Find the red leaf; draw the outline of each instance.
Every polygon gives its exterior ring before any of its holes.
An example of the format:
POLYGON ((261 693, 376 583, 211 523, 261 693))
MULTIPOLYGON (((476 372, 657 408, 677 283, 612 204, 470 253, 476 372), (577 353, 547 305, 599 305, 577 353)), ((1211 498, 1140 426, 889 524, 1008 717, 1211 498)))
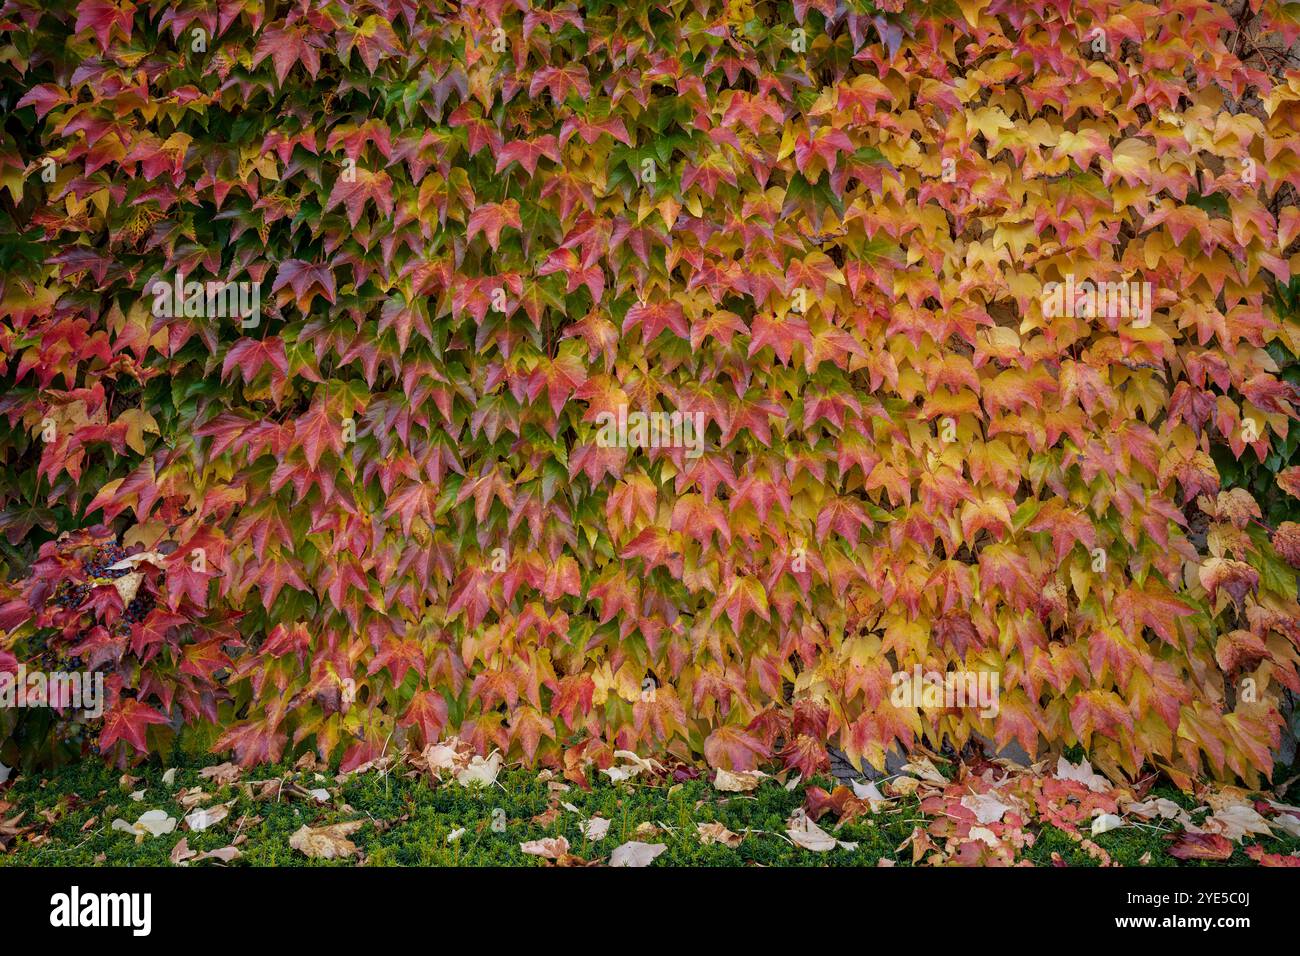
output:
POLYGON ((319 401, 314 403, 309 411, 294 422, 295 441, 302 446, 309 467, 315 471, 325 450, 332 450, 336 456, 341 454, 343 446, 342 437, 342 422, 334 419, 327 410, 323 402, 319 401))
POLYGON ((733 771, 754 770, 760 762, 770 758, 770 752, 759 740, 738 726, 727 725, 717 728, 704 742, 704 755, 710 766, 733 771))
POLYGON ((125 740, 138 752, 143 753, 147 752, 145 736, 147 726, 151 724, 167 724, 167 718, 156 710, 134 698, 123 698, 105 715, 102 732, 99 741, 100 751, 106 751, 120 740, 125 740))
POLYGON ((471 240, 480 230, 484 233, 493 251, 497 251, 501 230, 508 226, 519 230, 522 226, 519 204, 515 199, 508 199, 501 203, 489 203, 479 206, 471 215, 468 222, 466 240, 471 240))
POLYGON ((1182 860, 1211 860, 1220 861, 1229 859, 1233 852, 1233 843, 1221 834, 1183 832, 1175 838, 1170 850, 1171 855, 1182 860))

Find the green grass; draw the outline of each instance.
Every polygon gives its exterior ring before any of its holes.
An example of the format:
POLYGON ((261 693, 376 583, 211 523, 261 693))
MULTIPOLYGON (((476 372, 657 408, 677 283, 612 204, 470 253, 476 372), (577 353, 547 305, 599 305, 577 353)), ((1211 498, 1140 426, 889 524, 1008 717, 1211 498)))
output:
MULTIPOLYGON (((133 801, 115 771, 91 762, 63 769, 48 778, 24 776, 0 797, 14 805, 0 819, 25 811, 24 825, 35 823, 40 842, 20 836, 0 859, 0 865, 170 865, 169 854, 183 835, 196 853, 228 846, 238 835, 243 856, 235 865, 277 866, 354 865, 354 860, 317 861, 290 847, 290 836, 305 823, 314 826, 361 819, 366 824, 351 837, 371 865, 428 866, 540 866, 544 862, 519 851, 521 841, 564 835, 572 853, 590 860, 604 860, 623 841, 638 839, 668 846, 655 866, 874 866, 882 858, 910 866, 911 850, 895 851, 922 818, 916 799, 898 799, 887 811, 853 820, 836 831, 832 815, 820 824, 840 840, 859 843, 857 849, 816 853, 793 846, 785 837, 785 822, 804 799, 804 784, 791 791, 769 780, 751 794, 722 794, 703 778, 674 786, 612 785, 602 775, 587 792, 575 786, 557 796, 580 811, 562 810, 548 826, 532 821, 546 810, 553 796, 535 771, 504 770, 496 787, 469 790, 452 783, 437 787, 400 765, 385 773, 372 771, 336 784, 332 775, 296 771, 288 765, 256 768, 234 785, 219 788, 197 776, 202 763, 178 766, 173 786, 162 783, 163 768, 151 764, 133 771, 140 779, 129 788, 146 791, 142 801, 133 801), (179 820, 187 812, 175 801, 180 791, 198 785, 213 797, 201 806, 236 800, 228 818, 203 833, 177 831, 137 842, 132 834, 110 829, 115 817, 133 822, 147 810, 160 809, 179 820), (245 783, 277 778, 331 791, 332 800, 324 805, 294 797, 255 799, 245 783), (695 824, 716 821, 744 837, 738 848, 699 843, 695 824), (596 815, 612 821, 607 837, 595 843, 582 836, 578 822, 596 815), (637 835, 637 827, 649 822, 661 830, 653 836, 637 835), (505 815, 504 833, 491 826, 497 810, 505 815), (465 830, 458 841, 447 841, 452 830, 465 830), (241 815, 262 819, 240 827, 241 815)), ((1134 827, 1103 833, 1095 841, 1121 865, 1173 864, 1162 832, 1134 827)), ((1095 866, 1098 862, 1066 834, 1051 827, 1033 825, 1036 841, 1021 857, 1041 865, 1051 865, 1053 851, 1069 866, 1095 866)), ((1296 853, 1300 841, 1262 840, 1268 852, 1296 853)), ((1230 863, 1251 863, 1239 849, 1230 863)), ((807 783, 832 787, 830 778, 815 778, 807 783)), ((1183 795, 1162 791, 1158 794, 1179 800, 1183 795)))

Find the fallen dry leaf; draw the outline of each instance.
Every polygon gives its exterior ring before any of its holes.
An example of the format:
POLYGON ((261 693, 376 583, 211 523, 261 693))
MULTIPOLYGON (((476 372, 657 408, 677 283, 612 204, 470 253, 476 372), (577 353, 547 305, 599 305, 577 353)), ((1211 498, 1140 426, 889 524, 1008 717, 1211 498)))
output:
POLYGON ((177 823, 176 819, 172 818, 163 810, 152 810, 146 812, 133 824, 119 818, 114 820, 111 825, 111 829, 130 833, 136 836, 138 843, 148 836, 156 837, 173 831, 177 823))
POLYGON ((233 785, 239 778, 242 770, 236 765, 230 762, 226 762, 221 764, 204 768, 199 771, 200 778, 213 781, 217 786, 233 785))
POLYGON ((190 810, 200 804, 213 798, 199 787, 195 787, 180 791, 176 798, 177 802, 186 810, 190 810))
POLYGON ((524 854, 533 855, 550 859, 558 859, 569 852, 569 843, 564 836, 546 838, 520 843, 520 849, 524 854))
POLYGON ((880 792, 875 783, 870 781, 864 782, 852 781, 851 786, 853 793, 858 799, 867 801, 873 814, 892 803, 892 798, 887 798, 880 792))
POLYGON ((664 767, 659 763, 651 759, 643 758, 631 751, 619 750, 614 753, 615 758, 623 760, 623 764, 601 769, 613 782, 621 782, 632 779, 644 772, 651 775, 664 772, 664 767))
POLYGON ((551 826, 559 816, 560 810, 558 806, 552 806, 541 813, 536 815, 531 818, 532 823, 543 828, 547 828, 551 826))
POLYGON ((1280 814, 1272 818, 1269 822, 1272 827, 1283 832, 1292 837, 1300 838, 1300 817, 1292 814, 1280 814))
POLYGON ((912 863, 917 863, 928 853, 932 851, 938 852, 927 831, 918 826, 914 826, 911 835, 896 848, 895 852, 901 852, 910 845, 912 849, 912 863))
POLYGON ((918 778, 923 781, 943 786, 947 785, 948 781, 937 769, 930 758, 922 757, 917 760, 908 763, 903 766, 902 771, 918 778))
POLYGON ((998 848, 1002 846, 1002 842, 992 830, 982 826, 973 826, 969 828, 968 839, 980 841, 993 848, 998 848))
POLYGON ((1272 836, 1272 831, 1267 821, 1252 807, 1243 803, 1237 803, 1219 810, 1207 817, 1202 827, 1206 832, 1221 834, 1231 840, 1240 842, 1248 835, 1272 836))
POLYGON ((487 758, 477 755, 472 758, 467 766, 456 775, 457 782, 463 787, 484 787, 489 786, 495 782, 503 764, 503 758, 500 752, 494 750, 487 758))
POLYGON ((129 604, 135 597, 143 578, 143 573, 134 571, 111 580, 113 585, 120 597, 124 605, 129 604))
POLYGON ((700 842, 705 845, 721 844, 734 849, 739 846, 743 838, 718 822, 697 823, 697 832, 700 842))
POLYGON ((289 845, 313 859, 330 859, 353 856, 359 849, 347 838, 363 826, 365 821, 350 821, 317 828, 304 825, 290 837, 289 845))
POLYGON ((1170 849, 1170 854, 1176 858, 1184 860, 1226 860, 1231 857, 1233 850, 1232 843, 1224 836, 1214 833, 1201 833, 1185 832, 1178 835, 1170 849))
POLYGON ((201 832, 225 819, 229 813, 230 804, 221 804, 208 808, 200 808, 185 817, 185 823, 188 829, 195 832, 201 832))
POLYGON ((242 857, 242 851, 234 846, 228 846, 203 853, 197 856, 190 862, 197 863, 212 859, 218 860, 225 863, 229 863, 242 857))
POLYGON ((1055 775, 1056 779, 1074 781, 1082 784, 1094 792, 1105 793, 1113 789, 1109 781, 1095 772, 1088 760, 1084 760, 1077 766, 1072 764, 1062 756, 1058 758, 1055 775))
POLYGON ((723 769, 717 769, 715 778, 713 782, 716 789, 723 792, 749 792, 755 790, 768 775, 760 771, 755 770, 734 772, 723 769))
POLYGON ((1091 835, 1094 837, 1111 830, 1121 828, 1128 825, 1123 818, 1114 814, 1106 813, 1101 813, 1093 819, 1091 827, 1091 835))
POLYGON ((173 865, 181 865, 198 855, 188 847, 187 838, 183 837, 175 846, 169 857, 173 865))
POLYGON ((1003 816, 1008 812, 1016 809, 1014 805, 1005 802, 994 792, 978 794, 965 794, 960 801, 961 806, 975 813, 978 824, 1001 822, 1003 816))
POLYGON ((1256 844, 1245 848, 1247 856, 1264 867, 1280 867, 1295 868, 1300 867, 1300 856, 1267 853, 1264 849, 1256 844))
POLYGON ((1148 820, 1159 818, 1176 820, 1186 826, 1191 824, 1191 818, 1187 811, 1173 801, 1166 798, 1157 798, 1142 802, 1121 803, 1120 808, 1124 813, 1136 816, 1143 820, 1148 820))
POLYGON ((611 856, 609 866, 614 867, 644 867, 650 865, 654 859, 666 850, 666 844, 649 844, 635 841, 631 841, 621 845, 614 850, 611 856))
POLYGON ((1103 848, 1091 840, 1086 838, 1080 840, 1080 845, 1089 855, 1098 860, 1101 866, 1108 867, 1112 865, 1112 860, 1108 852, 1103 848))
POLYGON ((857 849, 857 844, 837 840, 811 820, 802 809, 797 809, 787 822, 787 836, 798 846, 816 852, 825 852, 833 849, 837 846, 847 850, 857 849))

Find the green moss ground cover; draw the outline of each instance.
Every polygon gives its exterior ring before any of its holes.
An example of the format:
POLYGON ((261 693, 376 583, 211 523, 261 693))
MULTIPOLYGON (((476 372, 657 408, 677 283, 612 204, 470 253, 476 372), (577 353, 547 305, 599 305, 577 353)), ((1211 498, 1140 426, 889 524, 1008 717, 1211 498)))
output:
MULTIPOLYGON (((706 778, 655 786, 609 783, 603 775, 592 775, 590 791, 541 778, 535 771, 505 769, 494 786, 467 789, 452 782, 436 786, 403 764, 337 779, 332 773, 281 765, 258 768, 223 786, 200 776, 201 764, 179 765, 169 785, 159 764, 137 769, 133 780, 99 764, 85 762, 47 776, 23 775, 0 795, 0 823, 10 821, 0 866, 130 865, 169 866, 173 849, 182 837, 197 854, 234 845, 241 851, 235 866, 369 865, 374 866, 540 866, 545 861, 521 852, 521 842, 563 835, 573 855, 594 862, 606 861, 614 847, 631 839, 666 845, 654 866, 839 866, 912 865, 911 848, 898 849, 925 820, 915 797, 901 797, 885 810, 851 820, 837 830, 833 817, 821 819, 822 827, 857 848, 818 853, 793 845, 785 836, 786 820, 804 803, 807 786, 833 787, 834 780, 818 777, 789 789, 771 780, 749 794, 719 793, 706 778), (359 855, 343 860, 313 860, 290 846, 290 837, 305 824, 315 827, 356 820, 365 822, 351 837, 359 855), (184 830, 182 795, 198 787, 211 797, 198 805, 210 807, 232 801, 227 818, 201 833, 184 830), (149 810, 160 810, 179 821, 175 832, 139 839, 110 825, 117 818, 132 823, 149 810), (737 847, 701 844, 696 825, 716 821, 742 837, 737 847), (578 824, 593 816, 611 821, 603 840, 587 840, 578 824), (328 801, 319 803, 311 791, 328 791, 328 801)), ((1157 827, 1127 827, 1098 835, 1094 841, 1120 866, 1180 864, 1168 854, 1168 831, 1157 827)), ((1047 824, 1028 827, 1036 839, 1020 858, 1038 865, 1063 864, 1094 867, 1098 862, 1068 834, 1047 824)), ((1257 840, 1268 853, 1296 854, 1300 839, 1257 840)), ((1165 796, 1191 810, 1192 800, 1172 788, 1156 788, 1150 796, 1165 796)), ((1239 845, 1226 864, 1251 864, 1239 845)), ((224 865, 209 860, 192 865, 224 865)))

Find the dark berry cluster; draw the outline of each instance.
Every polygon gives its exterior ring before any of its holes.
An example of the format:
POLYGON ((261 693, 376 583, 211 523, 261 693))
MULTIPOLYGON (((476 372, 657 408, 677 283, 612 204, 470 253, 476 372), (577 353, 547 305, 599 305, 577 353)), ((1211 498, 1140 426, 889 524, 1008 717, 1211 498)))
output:
POLYGON ((72 610, 80 607, 90 593, 91 585, 83 583, 75 583, 69 580, 62 580, 57 588, 53 599, 56 605, 67 610, 72 610))
MULTIPOLYGON (((115 543, 100 545, 91 558, 83 559, 81 563, 84 574, 90 579, 109 580, 119 578, 128 573, 130 569, 111 567, 127 557, 127 552, 115 543)), ((56 589, 53 600, 57 606, 66 610, 73 610, 81 606, 88 596, 93 585, 89 582, 81 583, 63 579, 56 589)), ((141 610, 146 614, 148 609, 142 606, 141 610)))
POLYGON ((111 567, 128 556, 124 549, 115 544, 107 544, 100 547, 92 558, 83 560, 82 565, 84 570, 88 577, 114 579, 129 573, 129 568, 114 569, 111 567))
POLYGON ((124 620, 131 623, 137 623, 143 621, 156 604, 155 598, 152 594, 144 592, 138 592, 136 596, 130 601, 125 610, 124 620))

